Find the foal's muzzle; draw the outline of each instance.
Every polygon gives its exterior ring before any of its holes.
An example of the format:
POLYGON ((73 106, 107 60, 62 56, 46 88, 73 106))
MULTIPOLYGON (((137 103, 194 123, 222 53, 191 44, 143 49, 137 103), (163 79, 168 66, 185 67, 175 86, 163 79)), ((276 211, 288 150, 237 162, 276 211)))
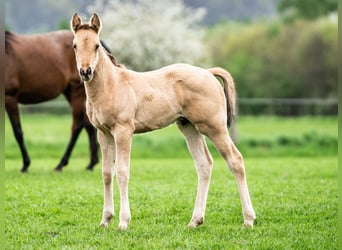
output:
POLYGON ((83 81, 89 81, 92 77, 93 72, 91 68, 92 67, 88 67, 87 69, 80 68, 79 74, 80 72, 80 77, 81 77, 83 81))

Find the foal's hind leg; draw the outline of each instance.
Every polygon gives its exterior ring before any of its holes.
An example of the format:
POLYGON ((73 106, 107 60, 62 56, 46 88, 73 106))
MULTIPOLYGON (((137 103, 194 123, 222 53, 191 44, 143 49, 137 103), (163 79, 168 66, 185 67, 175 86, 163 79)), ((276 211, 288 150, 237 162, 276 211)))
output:
POLYGON ((200 134, 193 124, 190 123, 182 124, 182 121, 178 121, 177 124, 179 128, 184 135, 186 139, 188 148, 194 160, 197 171, 198 179, 198 187, 196 200, 192 218, 188 226, 194 228, 200 225, 204 222, 205 211, 208 191, 209 189, 211 175, 213 164, 213 160, 208 149, 205 141, 203 135, 200 134))
POLYGON ((234 175, 236 179, 240 195, 240 199, 242 204, 242 209, 244 220, 244 227, 252 227, 254 221, 256 217, 255 214, 250 197, 247 185, 246 175, 243 158, 241 154, 235 146, 228 133, 227 127, 223 125, 219 128, 216 123, 215 126, 206 126, 203 132, 210 138, 226 161, 230 169, 234 175))

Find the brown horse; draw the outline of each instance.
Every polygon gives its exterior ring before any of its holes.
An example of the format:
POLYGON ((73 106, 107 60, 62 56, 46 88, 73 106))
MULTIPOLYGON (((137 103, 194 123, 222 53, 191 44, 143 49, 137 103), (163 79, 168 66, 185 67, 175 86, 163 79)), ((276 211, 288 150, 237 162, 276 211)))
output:
POLYGON ((90 162, 86 168, 91 171, 98 160, 98 148, 96 140, 96 130, 90 123, 85 112, 85 93, 78 74, 75 61, 75 57, 72 47, 73 34, 69 31, 60 31, 37 35, 20 35, 5 31, 5 51, 6 55, 5 74, 5 107, 22 154, 23 162, 22 172, 26 172, 30 164, 30 158, 26 149, 23 137, 19 114, 18 103, 27 104, 34 104, 50 100, 62 94, 65 96, 71 108, 73 120, 71 138, 66 150, 60 162, 54 170, 61 171, 63 167, 67 165, 73 148, 78 137, 83 127, 86 129, 89 137, 91 157, 90 162))
POLYGON ((208 149, 203 135, 209 137, 226 161, 230 169, 236 178, 240 195, 245 227, 251 227, 256 217, 253 209, 248 190, 243 158, 229 136, 227 127, 232 121, 235 110, 235 86, 231 75, 222 68, 212 68, 208 70, 185 64, 175 64, 153 71, 142 73, 135 72, 119 66, 112 62, 105 52, 100 43, 99 36, 101 29, 101 21, 95 13, 88 23, 83 23, 78 14, 74 14, 70 24, 74 34, 74 46, 78 70, 85 87, 87 98, 86 102, 87 114, 92 124, 98 128, 98 139, 102 153, 102 171, 104 187, 104 205, 101 225, 107 227, 114 215, 113 192, 112 187, 114 174, 116 174, 120 195, 120 220, 118 229, 123 230, 127 229, 131 216, 129 205, 128 190, 130 155, 133 134, 155 130, 176 122, 186 139, 189 150, 195 162, 198 178, 198 186, 195 206, 189 227, 196 227, 203 223, 210 180, 213 164, 213 160, 208 149), (220 83, 214 76, 220 77, 223 82, 223 89, 220 83))

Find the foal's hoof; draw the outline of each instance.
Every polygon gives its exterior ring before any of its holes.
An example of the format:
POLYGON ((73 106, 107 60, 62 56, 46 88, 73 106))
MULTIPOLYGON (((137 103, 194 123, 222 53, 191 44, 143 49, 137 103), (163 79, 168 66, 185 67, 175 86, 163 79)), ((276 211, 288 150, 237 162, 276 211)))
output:
POLYGON ((109 224, 109 222, 104 222, 102 221, 99 226, 100 227, 107 228, 109 224))
POLYGON ((54 167, 54 172, 62 172, 63 169, 61 168, 56 167, 55 169, 54 167))
POLYGON ((123 231, 127 230, 128 226, 130 222, 130 215, 125 215, 127 216, 121 216, 125 218, 121 219, 120 220, 119 225, 117 229, 119 230, 117 231, 123 231))
POLYGON ((253 226, 254 220, 245 220, 243 226, 244 229, 253 228, 253 226))
POLYGON ((202 216, 201 218, 195 219, 191 219, 190 223, 186 226, 189 228, 196 228, 205 222, 204 221, 203 217, 202 216))
POLYGON ((119 230, 117 231, 126 231, 128 227, 128 224, 120 224, 117 229, 119 230))
POLYGON ((104 227, 105 228, 109 226, 107 225, 109 225, 114 214, 114 212, 108 211, 104 211, 103 214, 102 219, 100 225, 100 227, 104 227))

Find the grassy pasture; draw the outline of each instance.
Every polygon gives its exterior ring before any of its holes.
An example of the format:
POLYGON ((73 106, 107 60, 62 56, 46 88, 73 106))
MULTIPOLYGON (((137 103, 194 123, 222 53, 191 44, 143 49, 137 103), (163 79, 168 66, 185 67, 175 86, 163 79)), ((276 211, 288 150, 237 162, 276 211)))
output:
POLYGON ((23 115, 23 127, 32 163, 28 174, 20 174, 21 158, 7 119, 6 121, 5 140, 5 190, 6 194, 5 213, 5 249, 337 249, 337 201, 338 197, 337 156, 333 147, 322 153, 317 145, 303 144, 307 149, 311 148, 316 154, 304 151, 300 158, 296 152, 296 146, 291 144, 281 145, 276 138, 303 138, 307 132, 323 137, 337 138, 337 118, 303 118, 292 120, 277 118, 258 118, 248 117, 239 119, 240 149, 245 144, 244 154, 250 192, 257 217, 257 223, 252 230, 241 230, 243 221, 238 193, 235 181, 221 158, 215 156, 215 164, 208 199, 205 224, 194 230, 187 229, 186 224, 190 221, 196 193, 197 180, 192 161, 186 151, 185 144, 180 142, 181 135, 174 126, 148 135, 135 137, 131 166, 130 195, 132 222, 127 232, 117 232, 119 205, 118 191, 115 184, 115 216, 108 229, 97 228, 101 218, 103 195, 100 164, 96 166, 94 173, 83 170, 88 162, 88 141, 83 131, 68 166, 62 173, 55 173, 51 170, 57 163, 64 150, 69 136, 70 118, 66 116, 38 115, 23 115), (272 142, 271 146, 265 147, 258 144, 262 140, 272 142), (153 158, 153 150, 159 150, 157 156, 153 158), (260 150, 259 155, 247 151, 260 150), (289 155, 282 154, 286 147, 289 155), (255 139, 256 145, 247 142, 255 139), (165 141, 169 143, 169 147, 164 147, 165 141), (149 139, 141 142, 140 137, 149 139), (165 158, 158 155, 164 153, 165 158))
MULTIPOLYGON (((238 121, 238 136, 239 140, 238 147, 245 157, 279 157, 297 156, 302 157, 333 156, 337 156, 337 117, 309 117, 291 118, 269 117, 248 117, 240 117, 238 121)), ((63 115, 31 114, 22 116, 22 124, 25 140, 33 165, 36 158, 47 156, 52 156, 56 157, 56 165, 59 159, 63 154, 70 136, 71 116, 63 115)), ((132 158, 183 158, 189 156, 184 139, 175 124, 168 127, 148 134, 138 135, 134 136, 132 152, 132 158)), ((5 125, 5 143, 6 147, 5 154, 6 159, 17 159, 20 155, 18 146, 14 138, 13 133, 8 120, 6 116, 5 125)), ((88 148, 88 140, 85 131, 82 131, 73 153, 73 157, 84 157, 86 166, 89 157, 88 148)), ((209 141, 209 148, 214 157, 219 157, 218 153, 209 141)))

